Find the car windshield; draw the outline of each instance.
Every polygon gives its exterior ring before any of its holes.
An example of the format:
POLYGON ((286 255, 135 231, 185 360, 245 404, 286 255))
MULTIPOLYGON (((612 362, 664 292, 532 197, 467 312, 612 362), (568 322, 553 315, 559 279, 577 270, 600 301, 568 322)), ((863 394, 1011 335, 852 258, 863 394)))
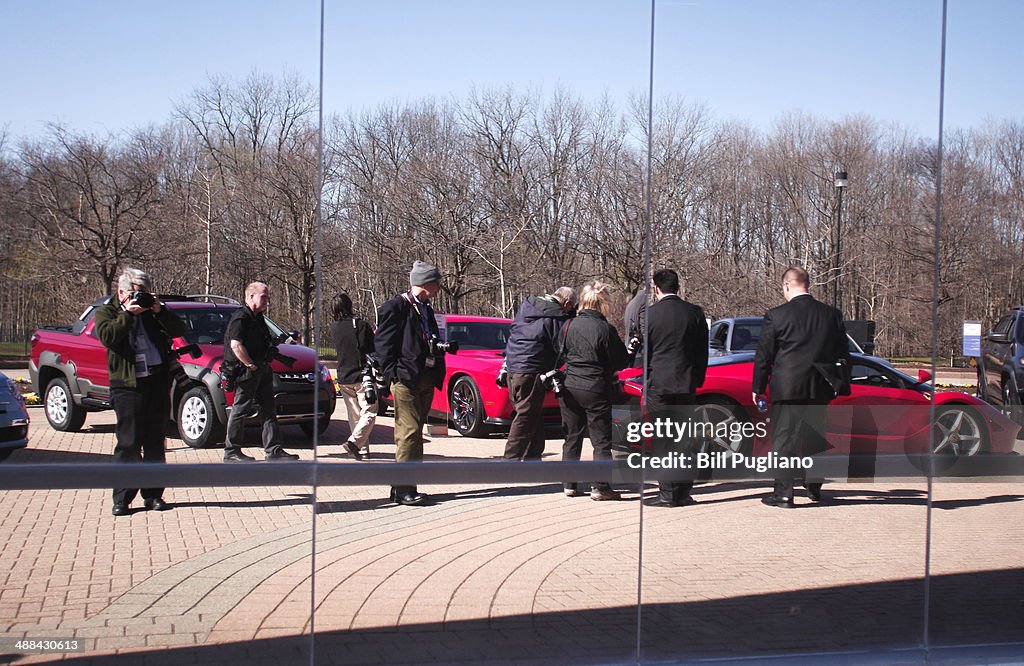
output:
MULTIPOLYGON (((186 330, 183 336, 188 343, 209 344, 219 344, 223 343, 227 325, 237 308, 218 308, 209 310, 203 309, 180 309, 175 311, 185 322, 186 330)), ((266 321, 272 337, 278 338, 286 334, 282 328, 265 316, 266 321)))
POLYGON ((504 349, 509 338, 511 323, 495 322, 453 322, 449 321, 441 333, 448 342, 459 342, 460 349, 495 350, 500 350, 504 349))

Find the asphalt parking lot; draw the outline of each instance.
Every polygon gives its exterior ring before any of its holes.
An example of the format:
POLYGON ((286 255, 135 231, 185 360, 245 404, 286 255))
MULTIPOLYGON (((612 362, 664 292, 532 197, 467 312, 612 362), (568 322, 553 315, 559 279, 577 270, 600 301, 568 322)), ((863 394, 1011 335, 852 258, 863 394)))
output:
MULTIPOLYGON (((403 507, 388 503, 386 487, 322 487, 172 488, 165 493, 174 510, 112 517, 109 490, 3 491, 0 555, 0 662, 143 663, 326 663, 624 663, 798 653, 822 653, 911 648, 942 645, 1024 642, 1024 485, 1004 482, 934 484, 930 515, 926 483, 834 483, 826 486, 827 501, 815 506, 799 495, 797 510, 785 511, 761 505, 764 483, 736 482, 698 485, 695 506, 674 509, 642 508, 637 487, 619 503, 564 497, 557 484, 468 484, 424 487, 435 500, 427 507, 403 507), (79 640, 81 653, 15 655, 12 641, 25 638, 79 640)), ((113 413, 91 414, 80 433, 57 433, 34 408, 29 449, 14 453, 6 464, 106 461, 113 447, 113 413)), ((393 457, 391 418, 381 418, 371 440, 370 462, 354 463, 338 445, 348 432, 339 409, 317 452, 317 460, 331 465, 384 464, 393 457)), ((426 447, 429 464, 494 458, 503 450, 503 438, 471 439, 454 436, 432 436, 426 447)), ((168 462, 222 464, 220 449, 193 450, 169 438, 168 462)), ((288 448, 309 462, 315 453, 299 429, 287 426, 288 448)), ((550 439, 545 460, 559 460, 560 440, 550 439)))

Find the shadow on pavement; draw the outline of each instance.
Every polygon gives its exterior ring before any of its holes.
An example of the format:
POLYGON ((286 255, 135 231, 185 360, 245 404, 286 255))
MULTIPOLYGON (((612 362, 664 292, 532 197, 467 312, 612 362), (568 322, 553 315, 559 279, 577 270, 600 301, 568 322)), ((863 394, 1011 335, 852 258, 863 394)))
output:
MULTIPOLYGON (((544 613, 476 620, 418 624, 316 633, 316 664, 377 663, 477 664, 481 663, 584 664, 641 663, 695 659, 810 654, 915 648, 923 644, 924 579, 912 579, 683 603, 645 604, 641 614, 640 656, 637 660, 637 609, 631 606, 544 613)), ((1019 643, 1024 637, 1024 612, 1019 594, 1024 584, 1024 568, 931 577, 931 645, 940 646, 1019 643)), ((69 658, 64 664, 292 664, 310 662, 310 637, 300 636, 161 650, 148 653, 69 658)))

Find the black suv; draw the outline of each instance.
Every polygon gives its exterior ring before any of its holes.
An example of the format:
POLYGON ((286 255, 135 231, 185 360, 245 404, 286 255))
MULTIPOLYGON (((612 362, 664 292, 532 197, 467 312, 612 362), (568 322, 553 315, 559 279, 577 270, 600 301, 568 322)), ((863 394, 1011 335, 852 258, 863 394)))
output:
POLYGON ((1017 306, 1008 314, 1001 318, 992 331, 983 337, 977 370, 978 374, 977 393, 979 398, 995 405, 1001 405, 1005 408, 1016 408, 1022 405, 1021 389, 1024 385, 1024 306, 1017 306))

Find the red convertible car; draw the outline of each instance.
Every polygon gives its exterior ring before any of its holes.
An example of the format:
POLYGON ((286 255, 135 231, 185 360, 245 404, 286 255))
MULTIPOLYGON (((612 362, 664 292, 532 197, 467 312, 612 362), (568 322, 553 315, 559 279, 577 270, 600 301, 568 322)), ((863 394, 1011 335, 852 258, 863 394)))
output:
MULTIPOLYGON (((839 397, 829 405, 826 427, 832 454, 868 451, 879 454, 927 453, 931 428, 931 375, 923 369, 915 379, 872 357, 851 353, 852 394, 839 397)), ((1012 453, 1020 426, 981 400, 961 392, 934 393, 936 409, 934 453, 952 456, 972 456, 982 453, 1012 453)), ((760 423, 766 419, 752 403, 753 353, 711 359, 704 384, 698 392, 697 419, 711 423, 760 423)), ((771 450, 770 440, 763 436, 746 439, 719 437, 710 442, 711 448, 763 456, 771 450)), ((626 410, 619 410, 618 421, 637 418, 642 387, 638 369, 623 372, 625 391, 632 398, 626 410)))
MULTIPOLYGON (((491 317, 445 314, 436 314, 440 337, 447 342, 459 342, 458 353, 447 355, 445 359, 447 370, 443 389, 435 392, 431 408, 431 415, 449 419, 462 435, 476 437, 485 435, 494 430, 507 430, 514 412, 507 389, 495 385, 495 379, 503 362, 503 353, 510 334, 512 320, 491 317)), ((550 392, 544 402, 545 422, 554 425, 560 424, 560 413, 557 399, 550 392)))

